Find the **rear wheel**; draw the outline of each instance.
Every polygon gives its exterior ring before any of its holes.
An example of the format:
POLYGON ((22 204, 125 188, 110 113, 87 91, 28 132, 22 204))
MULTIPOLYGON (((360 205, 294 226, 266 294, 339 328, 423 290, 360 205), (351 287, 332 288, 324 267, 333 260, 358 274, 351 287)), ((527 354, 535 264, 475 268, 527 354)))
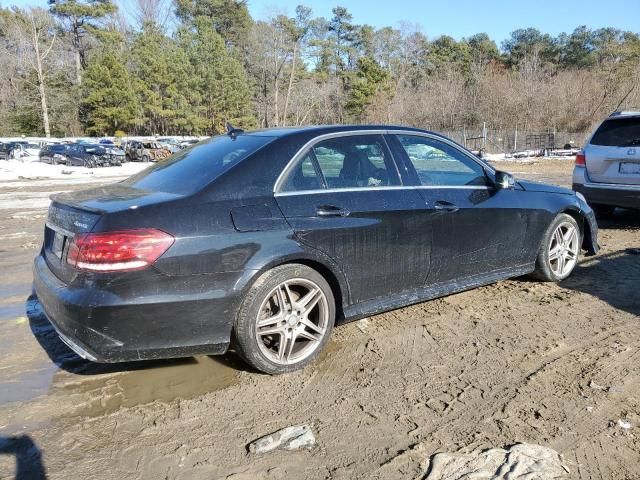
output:
POLYGON ((316 271, 304 265, 296 264, 289 264, 277 267, 265 273, 258 279, 245 298, 236 321, 234 332, 237 349, 246 362, 260 371, 270 374, 281 374, 301 369, 313 361, 328 342, 335 321, 335 301, 330 287, 324 278, 316 271))
POLYGON ((614 211, 616 207, 611 205, 593 204, 591 207, 595 214, 597 218, 607 218, 613 215, 614 211))
POLYGON ((144 162, 150 162, 151 160, 151 158, 147 155, 143 155, 142 160, 144 162))
POLYGON ((536 280, 558 282, 568 277, 576 266, 582 242, 579 225, 574 218, 566 214, 559 214, 550 225, 544 235, 536 263, 536 268, 532 275, 536 280))

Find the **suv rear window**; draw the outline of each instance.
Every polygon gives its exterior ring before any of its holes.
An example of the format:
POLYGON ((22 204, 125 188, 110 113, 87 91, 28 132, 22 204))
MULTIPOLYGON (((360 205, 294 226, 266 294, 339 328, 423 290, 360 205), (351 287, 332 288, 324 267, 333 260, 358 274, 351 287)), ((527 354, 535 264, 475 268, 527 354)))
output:
POLYGON ((240 135, 233 137, 222 135, 196 145, 191 148, 178 152, 164 161, 159 162, 122 182, 123 184, 142 189, 187 195, 197 192, 234 165, 245 159, 260 148, 273 140, 273 137, 246 135, 240 135))
POLYGON ((627 147, 632 146, 640 146, 640 118, 621 118, 617 119, 611 119, 605 120, 597 130, 590 143, 594 145, 627 147))

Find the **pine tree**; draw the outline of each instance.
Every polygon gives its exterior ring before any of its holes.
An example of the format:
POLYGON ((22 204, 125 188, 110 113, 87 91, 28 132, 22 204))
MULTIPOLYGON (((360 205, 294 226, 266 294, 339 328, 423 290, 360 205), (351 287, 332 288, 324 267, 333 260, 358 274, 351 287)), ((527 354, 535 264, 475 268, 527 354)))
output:
POLYGON ((95 136, 112 135, 118 130, 126 131, 135 125, 138 105, 130 74, 125 65, 112 50, 100 54, 93 57, 86 70, 82 89, 84 93, 81 111, 88 133, 95 136))

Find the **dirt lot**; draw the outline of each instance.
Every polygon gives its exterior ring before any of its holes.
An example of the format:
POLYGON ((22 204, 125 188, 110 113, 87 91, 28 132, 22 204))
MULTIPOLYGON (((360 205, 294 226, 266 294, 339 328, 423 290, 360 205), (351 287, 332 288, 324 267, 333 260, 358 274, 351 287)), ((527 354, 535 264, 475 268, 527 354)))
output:
MULTIPOLYGON (((112 366, 95 365, 82 361, 61 344, 29 297, 31 280, 30 263, 39 245, 48 192, 82 187, 78 184, 65 185, 35 180, 0 187, 0 443, 0 478, 12 478, 17 468, 21 479, 36 478, 44 471, 50 479, 291 479, 419 478, 433 453, 475 450, 527 442, 550 447, 562 453, 573 479, 640 479, 640 300, 636 292, 640 281, 640 258, 633 249, 640 247, 640 219, 636 213, 622 212, 601 226, 601 254, 582 261, 572 277, 558 285, 516 279, 380 315, 339 327, 321 360, 304 371, 280 377, 268 377, 249 371, 232 356, 112 366), (260 436, 299 422, 312 424, 319 445, 312 451, 278 452, 257 456, 247 452, 246 444, 260 436), (617 420, 629 421, 631 429, 621 428, 617 420)), ((499 167, 522 177, 569 185, 572 163, 548 160, 532 164, 502 162, 499 167)))

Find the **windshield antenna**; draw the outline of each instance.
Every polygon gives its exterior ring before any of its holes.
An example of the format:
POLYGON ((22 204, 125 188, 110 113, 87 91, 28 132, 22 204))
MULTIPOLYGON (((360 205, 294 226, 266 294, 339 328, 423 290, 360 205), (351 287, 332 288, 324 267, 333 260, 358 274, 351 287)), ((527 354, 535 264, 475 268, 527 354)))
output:
POLYGON ((232 138, 236 138, 237 135, 240 134, 244 133, 244 130, 237 128, 235 128, 230 122, 226 122, 226 134, 230 136, 232 138))

